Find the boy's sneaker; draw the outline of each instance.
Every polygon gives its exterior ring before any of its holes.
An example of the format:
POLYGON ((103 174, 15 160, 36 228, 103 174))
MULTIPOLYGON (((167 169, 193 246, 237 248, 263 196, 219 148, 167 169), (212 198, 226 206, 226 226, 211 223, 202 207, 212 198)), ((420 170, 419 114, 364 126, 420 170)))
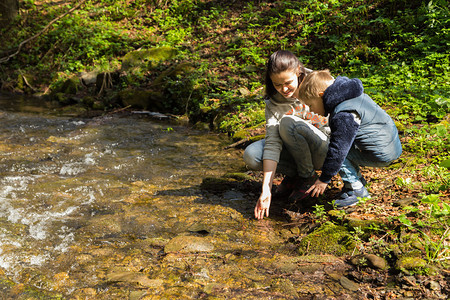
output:
POLYGON ((359 202, 359 198, 370 198, 370 194, 364 186, 360 189, 353 190, 349 190, 341 194, 340 198, 334 201, 335 206, 338 208, 343 208, 355 205, 359 202))
MULTIPOLYGON (((347 192, 352 191, 352 188, 350 187, 346 187, 344 184, 344 187, 342 189, 341 194, 345 193, 349 193, 347 192)), ((359 179, 361 183, 362 183, 364 187, 367 185, 367 181, 366 180, 362 175, 359 179)))

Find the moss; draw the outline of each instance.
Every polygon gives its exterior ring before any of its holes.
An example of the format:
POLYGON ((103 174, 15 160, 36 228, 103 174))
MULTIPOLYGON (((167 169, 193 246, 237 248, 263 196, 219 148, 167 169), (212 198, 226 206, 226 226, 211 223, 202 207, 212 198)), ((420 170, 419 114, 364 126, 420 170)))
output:
POLYGON ((81 83, 78 77, 74 76, 69 78, 62 84, 62 85, 59 91, 65 94, 76 94, 81 87, 81 83))
POLYGON ((126 71, 136 67, 154 67, 157 63, 168 60, 172 58, 177 54, 176 50, 170 47, 162 47, 156 48, 151 49, 134 51, 127 54, 122 58, 122 70, 126 71))
POLYGON ((218 192, 227 190, 236 185, 236 180, 231 178, 221 178, 207 177, 202 180, 201 187, 202 189, 207 190, 214 192, 218 192))
POLYGON ((194 71, 194 66, 190 63, 180 63, 174 67, 163 72, 154 80, 153 85, 163 85, 167 78, 175 79, 177 76, 184 75, 190 73, 194 71))
POLYGON ((317 254, 323 253, 332 254, 340 256, 341 255, 349 254, 356 248, 356 244, 348 230, 344 226, 340 226, 330 223, 326 223, 305 238, 301 240, 298 250, 299 254, 303 255, 312 253, 317 254))
POLYGON ((238 181, 252 180, 253 178, 251 176, 244 173, 229 173, 224 175, 224 178, 230 178, 234 179, 238 181))
POLYGON ((422 274, 427 272, 427 264, 425 260, 419 257, 415 256, 402 256, 396 263, 396 267, 397 269, 406 273, 413 273, 422 274))

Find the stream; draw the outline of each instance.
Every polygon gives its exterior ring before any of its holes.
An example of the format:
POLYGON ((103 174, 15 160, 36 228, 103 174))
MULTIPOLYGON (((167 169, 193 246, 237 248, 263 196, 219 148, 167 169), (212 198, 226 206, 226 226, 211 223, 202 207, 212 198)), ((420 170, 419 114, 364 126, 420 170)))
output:
POLYGON ((236 172, 246 172, 240 151, 235 149, 223 150, 231 141, 225 136, 195 129, 166 120, 158 120, 144 114, 112 114, 86 119, 58 113, 54 108, 27 99, 0 95, 1 110, 0 115, 0 296, 4 299, 256 299, 328 299, 341 296, 356 297, 356 289, 344 288, 339 278, 347 266, 340 258, 329 256, 301 257, 285 242, 298 233, 298 228, 287 226, 286 220, 277 216, 258 221, 253 218, 253 209, 258 196, 253 189, 219 187, 214 191, 202 189, 202 180, 236 172))

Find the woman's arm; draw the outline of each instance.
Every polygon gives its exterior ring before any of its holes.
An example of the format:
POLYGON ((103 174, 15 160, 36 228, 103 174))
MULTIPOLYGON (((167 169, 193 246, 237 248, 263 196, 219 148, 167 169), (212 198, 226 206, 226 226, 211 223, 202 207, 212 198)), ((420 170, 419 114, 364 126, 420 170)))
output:
POLYGON ((274 175, 277 167, 277 162, 273 160, 265 159, 263 161, 263 176, 262 191, 260 196, 258 200, 254 211, 255 215, 255 218, 259 219, 259 220, 264 218, 264 215, 269 216, 269 210, 271 202, 271 198, 272 196, 271 192, 274 175))

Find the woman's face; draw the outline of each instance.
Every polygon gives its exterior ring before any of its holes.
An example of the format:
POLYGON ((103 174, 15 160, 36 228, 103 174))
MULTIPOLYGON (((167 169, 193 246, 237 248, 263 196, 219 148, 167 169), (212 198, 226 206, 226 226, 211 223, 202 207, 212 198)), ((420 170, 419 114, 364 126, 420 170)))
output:
POLYGON ((287 70, 282 72, 269 75, 275 88, 278 92, 286 98, 291 98, 293 97, 298 98, 298 89, 299 85, 298 78, 299 74, 292 70, 287 70))

